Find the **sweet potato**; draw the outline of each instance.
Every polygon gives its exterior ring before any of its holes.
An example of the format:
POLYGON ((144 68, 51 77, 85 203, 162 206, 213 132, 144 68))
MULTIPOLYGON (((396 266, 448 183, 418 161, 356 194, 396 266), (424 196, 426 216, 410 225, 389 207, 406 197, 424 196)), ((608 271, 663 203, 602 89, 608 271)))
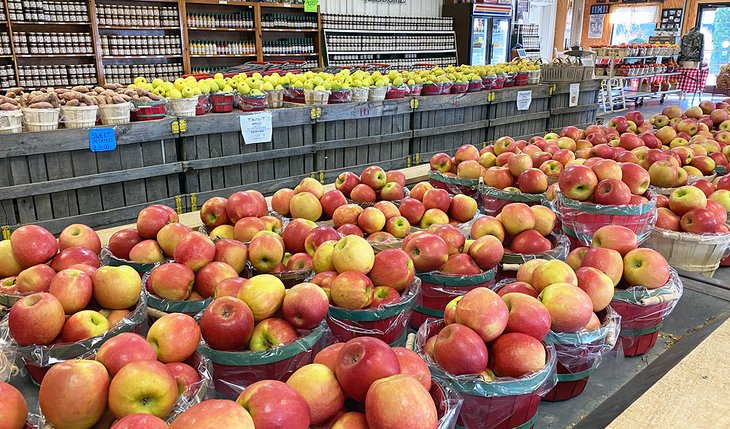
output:
POLYGON ((0 110, 3 111, 9 111, 18 110, 19 106, 8 103, 3 103, 1 104, 0 105, 0 110))
POLYGON ((28 106, 29 108, 38 109, 51 109, 55 107, 50 103, 48 102, 35 102, 37 103, 33 103, 28 106))

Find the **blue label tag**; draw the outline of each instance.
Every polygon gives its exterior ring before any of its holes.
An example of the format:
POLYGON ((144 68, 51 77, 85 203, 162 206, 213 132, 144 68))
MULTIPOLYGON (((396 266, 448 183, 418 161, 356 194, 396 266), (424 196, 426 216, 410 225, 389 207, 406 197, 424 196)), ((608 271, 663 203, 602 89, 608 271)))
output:
POLYGON ((94 152, 111 151, 116 149, 116 136, 114 128, 93 128, 89 130, 90 151, 94 152))

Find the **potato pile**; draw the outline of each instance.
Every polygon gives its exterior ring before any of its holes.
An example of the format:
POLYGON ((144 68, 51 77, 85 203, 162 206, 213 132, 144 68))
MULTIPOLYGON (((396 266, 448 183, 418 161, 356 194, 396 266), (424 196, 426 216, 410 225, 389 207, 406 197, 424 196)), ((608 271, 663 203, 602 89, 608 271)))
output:
POLYGON ((129 88, 119 84, 107 84, 102 87, 98 86, 93 88, 86 86, 77 86, 70 89, 62 88, 58 89, 50 88, 29 92, 25 92, 22 88, 13 88, 8 91, 5 96, 0 96, 0 110, 17 110, 21 108, 48 109, 57 108, 61 106, 72 107, 83 107, 88 106, 122 104, 132 101, 147 102, 163 100, 165 98, 141 88, 129 88))

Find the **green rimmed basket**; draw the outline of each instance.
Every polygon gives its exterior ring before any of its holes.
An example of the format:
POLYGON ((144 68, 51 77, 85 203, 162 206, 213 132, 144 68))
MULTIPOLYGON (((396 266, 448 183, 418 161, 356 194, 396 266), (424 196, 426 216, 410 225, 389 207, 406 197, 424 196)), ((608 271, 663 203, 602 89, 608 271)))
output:
POLYGON ((505 378, 490 382, 485 382, 478 376, 454 376, 444 371, 424 351, 425 342, 432 336, 437 334, 446 324, 443 320, 426 321, 419 329, 414 350, 427 362, 434 378, 447 384, 463 397, 464 401, 460 412, 459 427, 472 428, 519 428, 526 429, 533 426, 536 420, 538 408, 543 395, 556 385, 556 353, 552 344, 545 344, 547 359, 545 367, 539 371, 517 379, 505 378))
POLYGON ((529 206, 536 205, 545 205, 549 207, 545 193, 537 194, 530 194, 518 192, 509 192, 484 184, 480 184, 478 188, 478 201, 481 205, 482 212, 488 215, 495 216, 500 213, 503 207, 508 204, 515 203, 523 203, 529 206))
POLYGON ((437 171, 431 170, 429 172, 429 182, 434 188, 443 189, 453 195, 460 194, 471 196, 473 196, 477 193, 480 179, 467 179, 449 176, 447 176, 437 171))
POLYGON ((400 346, 404 345, 411 316, 420 299, 421 287, 421 280, 416 278, 403 293, 400 302, 374 309, 362 309, 356 310, 346 309, 330 305, 327 317, 327 325, 338 342, 345 342, 353 338, 364 336, 374 337, 382 340, 392 346, 400 346))
POLYGON ((198 353, 211 361, 213 378, 216 392, 223 398, 235 399, 245 387, 257 381, 267 379, 285 381, 299 368, 312 362, 317 352, 326 345, 329 335, 328 325, 324 321, 316 328, 308 332, 292 343, 263 352, 241 351, 220 351, 212 349, 203 343, 198 348, 198 353))
POLYGON ((656 289, 649 289, 639 286, 632 287, 628 289, 616 289, 610 306, 621 316, 621 328, 620 339, 625 356, 635 356, 644 354, 655 345, 660 330, 664 320, 672 311, 683 294, 683 285, 677 272, 672 268, 670 278, 666 285, 656 289))
POLYGON ((450 275, 437 272, 416 273, 421 282, 421 302, 415 308, 411 318, 410 326, 416 330, 427 320, 435 318, 443 318, 445 306, 456 297, 461 296, 478 287, 485 287, 490 288, 494 286, 498 267, 477 275, 469 276, 450 275))

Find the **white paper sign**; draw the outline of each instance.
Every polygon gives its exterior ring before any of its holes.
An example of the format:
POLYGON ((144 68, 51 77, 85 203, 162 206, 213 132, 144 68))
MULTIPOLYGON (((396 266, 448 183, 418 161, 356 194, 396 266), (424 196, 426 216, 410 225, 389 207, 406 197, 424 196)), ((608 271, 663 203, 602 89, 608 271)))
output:
POLYGON ((517 106, 517 111, 523 111, 528 110, 531 104, 532 98, 532 90, 526 91, 518 91, 516 100, 517 106))
POLYGON ((244 114, 240 116, 240 123, 241 131, 245 144, 253 144, 270 142, 272 138, 272 116, 271 112, 265 111, 261 112, 244 114))
POLYGON ((577 106, 579 101, 580 85, 579 83, 572 83, 571 85, 570 83, 569 94, 570 95, 569 102, 569 107, 573 107, 577 106))

